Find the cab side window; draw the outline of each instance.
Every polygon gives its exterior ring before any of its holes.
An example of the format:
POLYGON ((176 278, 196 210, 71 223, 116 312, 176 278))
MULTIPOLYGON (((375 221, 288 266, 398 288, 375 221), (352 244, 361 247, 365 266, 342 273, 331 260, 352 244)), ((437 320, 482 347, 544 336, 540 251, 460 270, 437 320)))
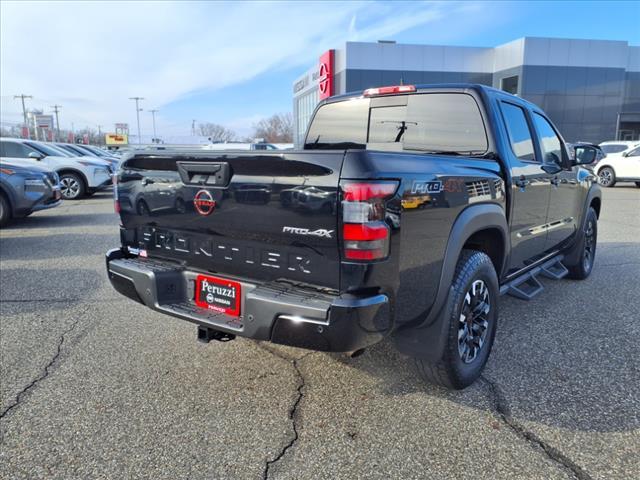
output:
POLYGON ((540 142, 540 147, 542 151, 543 159, 543 163, 555 163, 561 166, 562 162, 562 151, 561 142, 548 120, 539 114, 534 112, 533 117, 536 128, 539 134, 540 142))
POLYGON ((640 156, 640 147, 638 147, 631 151, 627 154, 627 157, 636 157, 640 156))
POLYGON ((519 159, 526 161, 536 161, 533 145, 532 136, 524 111, 521 107, 507 102, 501 102, 501 107, 511 146, 514 153, 519 159))

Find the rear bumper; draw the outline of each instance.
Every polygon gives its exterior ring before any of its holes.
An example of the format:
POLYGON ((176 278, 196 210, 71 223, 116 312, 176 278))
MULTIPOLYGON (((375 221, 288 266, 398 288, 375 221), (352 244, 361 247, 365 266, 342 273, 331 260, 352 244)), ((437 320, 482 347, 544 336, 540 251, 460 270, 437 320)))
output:
POLYGON ((272 282, 265 284, 257 284, 235 278, 242 286, 241 316, 233 317, 201 308, 195 304, 195 279, 199 272, 187 270, 179 264, 136 257, 128 258, 121 249, 108 251, 106 261, 109 278, 116 291, 155 310, 216 330, 244 337, 314 350, 342 352, 353 351, 377 343, 390 333, 392 325, 388 299, 384 294, 370 297, 337 296, 314 290, 310 290, 287 282, 272 282))

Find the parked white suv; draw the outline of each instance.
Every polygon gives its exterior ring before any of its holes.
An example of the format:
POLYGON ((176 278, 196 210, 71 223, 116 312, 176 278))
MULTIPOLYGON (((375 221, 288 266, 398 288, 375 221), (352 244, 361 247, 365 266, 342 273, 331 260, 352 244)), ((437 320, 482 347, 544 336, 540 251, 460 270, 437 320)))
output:
MULTIPOLYGON (((626 149, 617 153, 610 153, 595 166, 594 171, 598 178, 599 183, 605 187, 613 187, 618 182, 625 182, 623 181, 635 182, 636 186, 640 188, 640 143, 636 143, 626 149)), ((605 142, 609 144, 614 142, 605 142)))
POLYGON ((36 164, 44 165, 57 172, 60 178, 61 193, 64 199, 74 200, 108 187, 111 183, 111 174, 109 165, 104 161, 97 159, 66 157, 54 148, 49 147, 46 143, 14 138, 4 138, 0 139, 0 158, 9 161, 15 159, 29 160, 36 164))

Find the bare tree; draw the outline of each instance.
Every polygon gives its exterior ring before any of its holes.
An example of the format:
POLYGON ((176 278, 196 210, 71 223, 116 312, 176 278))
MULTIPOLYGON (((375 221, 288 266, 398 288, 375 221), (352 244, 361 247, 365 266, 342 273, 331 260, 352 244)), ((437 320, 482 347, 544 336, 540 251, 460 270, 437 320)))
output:
POLYGON ((291 143, 293 140, 293 120, 291 112, 275 114, 268 118, 264 119, 253 125, 254 133, 254 138, 262 138, 265 142, 272 143, 291 143))
POLYGON ((216 124, 207 122, 198 124, 197 132, 203 136, 209 137, 212 142, 229 142, 233 141, 237 139, 236 133, 232 131, 221 125, 216 124))

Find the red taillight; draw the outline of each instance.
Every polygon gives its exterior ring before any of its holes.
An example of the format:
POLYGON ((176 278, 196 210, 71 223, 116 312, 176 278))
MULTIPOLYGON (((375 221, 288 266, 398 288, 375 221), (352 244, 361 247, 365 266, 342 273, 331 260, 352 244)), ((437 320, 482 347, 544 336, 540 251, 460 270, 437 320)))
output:
POLYGON ((388 234, 388 228, 384 222, 371 222, 363 224, 344 224, 343 233, 343 239, 346 241, 350 240, 357 241, 365 241, 385 239, 388 234))
POLYGON ((356 261, 369 261, 382 259, 388 256, 389 251, 390 229, 384 221, 385 215, 385 201, 394 195, 399 182, 391 181, 365 182, 357 181, 342 181, 341 185, 342 193, 342 214, 343 226, 342 233, 344 253, 344 258, 356 261))
POLYGON ((363 91, 363 96, 368 97, 372 96, 389 94, 400 93, 407 93, 416 91, 416 87, 413 85, 401 85, 397 86, 391 86, 372 88, 367 89, 363 91))
POLYGON ((355 202, 366 201, 377 198, 385 198, 393 195, 397 187, 397 182, 378 182, 374 183, 370 182, 352 182, 343 184, 343 190, 344 194, 343 199, 346 201, 351 201, 355 202))
POLYGON ((114 200, 114 209, 116 214, 120 214, 121 210, 121 206, 120 205, 119 200, 115 199, 117 200, 114 200))

